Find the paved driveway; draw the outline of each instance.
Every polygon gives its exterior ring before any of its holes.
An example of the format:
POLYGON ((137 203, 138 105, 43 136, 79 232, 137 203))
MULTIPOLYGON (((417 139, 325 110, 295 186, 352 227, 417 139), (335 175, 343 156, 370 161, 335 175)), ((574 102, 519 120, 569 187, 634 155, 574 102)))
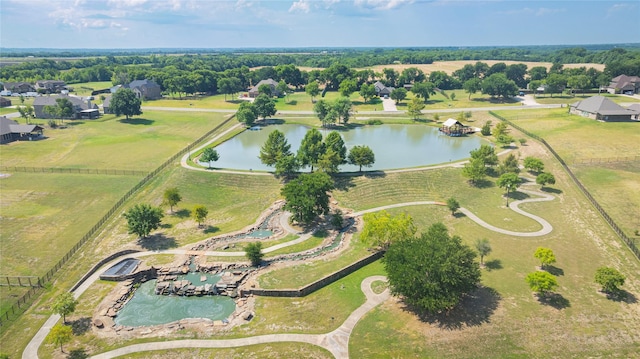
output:
POLYGON ((385 112, 390 111, 394 112, 398 111, 394 100, 389 98, 385 99, 386 98, 381 98, 383 106, 383 109, 385 112))

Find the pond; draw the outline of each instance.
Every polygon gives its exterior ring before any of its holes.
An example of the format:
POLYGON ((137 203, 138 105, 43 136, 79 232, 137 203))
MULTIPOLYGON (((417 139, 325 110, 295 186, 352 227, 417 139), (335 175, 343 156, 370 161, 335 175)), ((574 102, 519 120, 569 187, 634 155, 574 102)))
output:
MULTIPOLYGON (((485 141, 476 136, 460 137, 451 137, 440 134, 437 128, 421 125, 378 125, 357 127, 353 129, 340 131, 348 150, 356 145, 365 145, 370 147, 375 155, 375 164, 371 167, 362 170, 384 170, 425 166, 459 160, 469 157, 469 152, 479 147, 485 141)), ((273 171, 273 169, 261 163, 258 157, 262 146, 268 138, 269 133, 276 129, 284 133, 294 153, 298 150, 301 140, 310 128, 302 125, 283 124, 266 126, 259 130, 247 130, 216 147, 221 159, 211 165, 216 168, 265 171, 273 171)), ((342 165, 340 171, 357 171, 359 167, 351 165, 342 165)), ((325 137, 331 129, 320 129, 325 137)))
POLYGON ((167 296, 154 294, 156 280, 151 280, 141 284, 135 291, 134 295, 118 313, 115 319, 115 324, 134 327, 165 324, 187 318, 207 318, 213 320, 222 320, 227 318, 235 311, 235 304, 234 300, 226 296, 217 295, 198 297, 167 296))

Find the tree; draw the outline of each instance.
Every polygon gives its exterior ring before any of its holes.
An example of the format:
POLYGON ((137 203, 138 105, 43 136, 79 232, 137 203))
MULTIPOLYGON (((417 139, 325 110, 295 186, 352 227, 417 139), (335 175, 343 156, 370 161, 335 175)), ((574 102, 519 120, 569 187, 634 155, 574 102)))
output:
POLYGON ((78 303, 78 302, 74 297, 72 293, 66 292, 57 297, 54 301, 51 308, 54 313, 58 314, 63 316, 63 323, 66 323, 66 316, 74 312, 78 303))
POLYGON ((422 111, 425 107, 424 100, 423 102, 420 98, 414 97, 411 102, 407 105, 407 114, 415 121, 421 118, 423 115, 422 111))
POLYGON ((275 169, 274 174, 279 177, 284 177, 288 178, 292 176, 300 169, 300 165, 296 157, 292 154, 288 154, 286 155, 280 156, 275 164, 275 169))
POLYGON ((484 162, 480 159, 472 159, 464 165, 462 172, 464 176, 470 179, 472 185, 476 185, 486 177, 486 168, 484 162))
POLYGON ((25 119, 25 124, 29 124, 31 120, 35 118, 35 112, 33 106, 29 105, 25 105, 27 106, 17 106, 18 112, 19 112, 21 117, 25 119))
POLYGON ((71 340, 73 333, 73 329, 69 326, 61 324, 57 324, 52 327, 49 336, 52 342, 57 345, 58 344, 60 345, 60 349, 64 354, 63 345, 71 340))
POLYGON ((431 95, 435 94, 435 90, 436 86, 431 82, 417 82, 412 86, 411 91, 412 92, 417 96, 423 99, 423 103, 424 101, 426 103, 430 96, 431 95))
POLYGON ((141 107, 141 101, 131 89, 125 88, 120 88, 113 95, 110 104, 110 108, 113 113, 117 116, 125 115, 127 121, 131 116, 140 115, 142 114, 141 107))
POLYGON ((523 161, 523 167, 529 171, 539 173, 543 172, 544 168, 544 163, 539 159, 534 157, 528 156, 523 161))
POLYGON ((552 98, 554 93, 558 93, 562 91, 567 84, 567 81, 565 76, 561 74, 557 73, 552 73, 546 78, 545 83, 546 87, 545 88, 545 92, 549 92, 552 98))
POLYGON ((512 137, 512 136, 504 134, 503 134, 495 136, 496 140, 496 142, 502 147, 506 147, 508 146, 516 140, 512 137))
POLYGON ((290 149, 291 146, 289 145, 285 136, 282 132, 278 130, 273 130, 269 135, 267 140, 261 148, 259 157, 262 163, 268 166, 274 166, 282 156, 283 157, 287 156, 291 154, 290 149))
POLYGON ((177 205, 182 199, 182 198, 177 187, 173 187, 165 190, 164 195, 163 194, 164 199, 163 204, 169 205, 170 207, 170 211, 173 212, 173 206, 177 205))
POLYGON ((471 78, 463 83, 463 88, 469 95, 469 101, 470 99, 472 94, 474 94, 482 90, 482 81, 478 78, 471 78))
POLYGON ((396 216, 391 216, 387 211, 383 210, 378 212, 368 213, 363 216, 364 226, 360 236, 361 241, 370 247, 385 250, 393 243, 414 237, 417 229, 411 216, 405 213, 400 214, 396 216))
POLYGON ((322 134, 317 129, 313 128, 307 132, 302 140, 302 141, 297 153, 298 162, 303 166, 310 166, 310 172, 312 172, 320 157, 325 151, 325 145, 323 142, 322 134))
POLYGON ((262 261, 264 255, 262 252, 262 242, 253 242, 248 244, 245 248, 245 253, 246 257, 250 260, 252 266, 256 267, 260 265, 262 261))
POLYGON ((343 96, 348 98, 350 95, 357 91, 357 84, 355 80, 349 79, 345 79, 340 83, 339 88, 339 93, 343 96))
POLYGON ((349 151, 348 158, 348 164, 359 165, 359 172, 362 172, 362 166, 371 167, 375 162, 375 156, 372 150, 368 146, 362 145, 356 145, 349 151))
POLYGON ((542 187, 543 189, 546 184, 555 184, 555 178, 553 174, 546 172, 541 172, 536 178, 536 183, 541 185, 541 189, 542 187))
POLYGON ((324 140, 325 146, 327 150, 331 149, 338 155, 340 160, 339 164, 343 164, 347 163, 347 149, 340 133, 336 131, 331 131, 324 140))
POLYGON ((236 118, 239 122, 244 123, 247 127, 251 127, 254 123, 258 116, 256 106, 252 103, 247 101, 243 101, 240 105, 236 114, 236 118))
POLYGON ((481 129, 481 133, 483 136, 487 136, 491 135, 491 121, 487 121, 482 127, 481 129))
POLYGON ((508 131, 507 124, 503 122, 498 122, 495 127, 494 134, 493 132, 495 138, 496 137, 503 135, 506 135, 508 131))
POLYGON ((390 98, 394 100, 397 105, 407 97, 407 91, 405 88, 401 87, 402 88, 397 88, 392 91, 390 95, 390 98))
POLYGON ((455 101, 456 94, 452 92, 450 96, 450 99, 453 101, 455 101))
POLYGON ((218 152, 214 148, 208 147, 203 150, 203 151, 201 155, 200 160, 208 163, 208 168, 211 168, 211 162, 214 162, 219 160, 219 156, 218 152))
POLYGON ((314 98, 319 95, 320 91, 317 81, 313 81, 309 83, 308 83, 305 88, 305 92, 311 97, 311 101, 314 102, 314 98))
POLYGON ((591 86, 591 81, 587 75, 576 75, 574 76, 570 76, 567 80, 567 85, 572 88, 575 97, 575 91, 578 90, 582 90, 584 95, 584 90, 590 88, 591 86))
POLYGON ((495 152, 495 150, 493 146, 483 144, 477 149, 470 151, 470 155, 472 159, 478 159, 482 161, 483 165, 488 166, 494 166, 498 164, 498 158, 495 152))
POLYGON ((289 92, 290 92, 290 89, 286 82, 284 80, 280 80, 277 85, 276 87, 276 91, 277 91, 281 94, 282 94, 286 97, 287 97, 289 92))
POLYGON ((339 172, 339 167, 341 160, 339 156, 332 148, 328 148, 319 158, 317 164, 317 170, 330 174, 339 172))
POLYGON ((208 209, 203 205, 196 205, 193 210, 192 213, 194 220, 198 223, 198 227, 201 227, 208 214, 208 209))
POLYGON ((316 172, 308 174, 302 174, 297 178, 285 184, 281 191, 286 201, 284 208, 292 213, 292 218, 297 222, 307 225, 311 223, 318 215, 329 213, 329 191, 334 190, 334 184, 329 175, 323 172, 316 172))
POLYGON ((516 94, 518 90, 518 87, 514 81, 508 79, 504 73, 494 73, 482 80, 482 93, 487 94, 493 97, 502 96, 503 98, 507 98, 512 96, 516 94))
POLYGON ((340 97, 333 103, 331 112, 335 112, 335 116, 342 121, 343 124, 346 125, 350 118, 352 114, 352 102, 346 97, 340 97))
POLYGON ((331 224, 335 229, 340 230, 343 228, 344 221, 343 217, 343 213, 340 209, 336 209, 332 215, 331 220, 331 224))
POLYGON ((359 93, 363 98, 365 103, 367 103, 369 99, 373 98, 376 94, 375 87, 373 84, 366 84, 366 83, 361 86, 359 93))
POLYGON ((256 114, 264 119, 271 116, 275 115, 277 112, 274 100, 268 96, 264 94, 259 94, 255 99, 253 103, 256 110, 256 114))
POLYGON ((535 66, 537 67, 533 67, 527 71, 529 75, 531 81, 541 80, 545 79, 547 75, 547 68, 544 66, 535 66))
POLYGON ((504 160, 500 165, 499 170, 501 174, 509 173, 513 173, 518 174, 520 171, 518 160, 514 154, 510 153, 504 160))
POLYGON ((541 263, 541 267, 543 270, 545 266, 550 265, 556 262, 556 258, 555 255, 551 249, 543 247, 538 247, 534 253, 534 257, 540 261, 541 263))
POLYGON ((537 271, 528 274, 525 279, 531 289, 537 293, 541 296, 545 296, 549 292, 553 291, 558 285, 557 281, 555 276, 547 272, 543 271, 537 271))
POLYGON ((522 181, 516 173, 505 173, 500 176, 496 182, 497 186, 506 190, 506 202, 507 200, 506 206, 508 206, 508 202, 510 191, 513 190, 515 191, 522 181))
POLYGON ((476 288, 480 278, 480 271, 478 263, 474 261, 476 254, 471 248, 463 244, 459 236, 450 237, 444 224, 436 223, 420 236, 391 243, 385 255, 382 260, 386 270, 390 288, 392 294, 403 296, 405 302, 420 309, 430 312, 439 312, 452 309, 457 305, 462 297, 476 288))
POLYGON ((477 239, 475 243, 475 247, 478 252, 480 256, 480 264, 484 266, 483 260, 484 256, 486 256, 490 253, 491 253, 492 249, 488 240, 484 238, 482 239, 477 239))
POLYGON ((626 279, 624 275, 617 270, 613 268, 609 267, 601 267, 596 270, 595 277, 595 282, 602 286, 602 291, 606 293, 616 293, 620 291, 620 286, 624 285, 626 279))
POLYGON ((447 199, 446 206, 447 204, 447 208, 451 211, 452 216, 456 214, 454 213, 460 208, 460 204, 459 203, 455 198, 451 197, 452 198, 447 199))
POLYGON ((161 209, 147 204, 136 204, 122 215, 127 219, 128 233, 137 235, 140 237, 145 238, 149 235, 151 231, 158 228, 164 215, 163 214, 161 209))

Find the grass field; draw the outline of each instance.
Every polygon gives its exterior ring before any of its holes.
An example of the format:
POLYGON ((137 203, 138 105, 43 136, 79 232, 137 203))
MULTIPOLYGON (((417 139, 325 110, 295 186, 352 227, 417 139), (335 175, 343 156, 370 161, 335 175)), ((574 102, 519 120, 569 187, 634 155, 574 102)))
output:
POLYGON ((127 121, 123 118, 116 119, 111 115, 106 115, 98 121, 65 121, 65 128, 52 129, 45 125, 45 140, 29 142, 14 142, 2 147, 3 166, 23 166, 134 170, 149 171, 154 169, 168 158, 223 121, 229 114, 207 113, 146 111, 141 117, 136 117, 127 121))
POLYGON ((603 96, 617 103, 631 103, 640 102, 640 100, 636 98, 628 96, 608 94, 609 93, 595 94, 580 94, 580 93, 574 96, 567 95, 561 94, 563 95, 556 94, 552 96, 548 95, 536 95, 535 98, 536 102, 543 104, 572 104, 578 101, 581 101, 590 97, 595 96, 603 96))
MULTIPOLYGON (((638 307, 640 265, 589 205, 551 156, 531 140, 515 152, 522 157, 534 155, 543 159, 548 170, 556 176, 557 184, 547 191, 557 197, 555 201, 521 205, 523 209, 546 218, 555 228, 550 235, 532 238, 514 238, 486 230, 464 216, 452 216, 446 208, 438 206, 418 206, 395 209, 390 213, 408 212, 421 230, 440 220, 470 245, 478 238, 489 238, 493 251, 485 260, 481 289, 458 310, 445 317, 418 317, 392 299, 369 314, 356 327, 350 342, 351 357, 629 357, 640 351, 638 307), (558 296, 549 304, 541 303, 532 295, 523 278, 526 274, 536 270, 537 263, 532 254, 539 245, 551 248, 559 259, 552 269, 559 277, 558 296), (595 269, 603 265, 616 267, 627 276, 625 301, 609 300, 599 293, 593 279, 595 269)), ((186 170, 176 167, 164 172, 136 195, 127 205, 143 202, 160 205, 165 188, 178 187, 183 198, 173 213, 166 212, 163 226, 153 234, 154 241, 140 242, 126 231, 123 219, 119 217, 108 223, 101 235, 82 250, 52 287, 14 324, 1 329, 2 350, 18 358, 26 343, 48 316, 51 298, 70 287, 88 268, 104 256, 124 248, 167 248, 185 245, 219 234, 239 229, 254 222, 260 213, 279 196, 280 182, 269 176, 249 176, 186 170), (188 214, 195 204, 204 204, 210 211, 205 227, 198 229, 188 214)), ((342 206, 359 210, 400 202, 427 200, 444 201, 451 196, 489 223, 502 228, 521 231, 539 230, 538 223, 504 208, 503 191, 493 185, 494 177, 482 188, 470 187, 457 168, 340 178, 333 198, 342 206)), ((321 333, 333 330, 365 299, 359 288, 363 277, 385 273, 381 263, 377 262, 304 298, 256 298, 256 317, 249 324, 221 333, 219 337, 239 337, 271 333, 321 333)), ((568 157, 575 152, 581 158, 596 153, 608 154, 637 148, 638 137, 629 124, 604 124, 568 114, 563 110, 505 111, 501 113, 546 138, 560 152, 568 157)), ((355 237, 349 246, 340 256, 277 269, 260 276, 259 283, 263 288, 298 288, 355 261, 369 252, 355 237)), ((96 195, 80 192, 79 196, 56 200, 51 196, 27 206, 31 219, 42 213, 65 224, 85 215, 69 211, 70 202, 81 211, 89 211, 92 204, 84 202, 77 206, 72 201, 96 195)), ((580 174, 598 186, 610 182, 628 191, 636 188, 637 168, 616 168, 604 170, 587 168, 580 174)), ((130 341, 101 339, 90 331, 75 337, 70 347, 82 346, 92 353, 156 339, 140 338, 130 341)), ((80 298, 82 304, 70 319, 75 320, 91 317, 94 307, 113 287, 112 283, 98 282, 80 298)), ((159 152, 149 160, 158 161, 184 147, 196 130, 183 130, 183 145, 177 146, 166 130, 158 131, 157 141, 144 142, 159 152), (161 149, 166 143, 175 149, 161 149)), ((53 174, 17 174, 2 179, 2 205, 4 221, 5 183, 10 183, 15 192, 34 187, 34 178, 55 178, 53 174)), ((67 188, 76 184, 61 174, 57 182, 39 186, 64 195, 80 189, 67 188)), ((81 163, 80 149, 87 149, 91 155, 83 158, 93 159, 99 151, 88 144, 70 150, 78 166, 96 167, 81 163)), ((224 352, 262 358, 269 351, 261 346, 224 352)), ((108 194, 109 176, 96 185, 90 176, 72 175, 91 184, 90 188, 109 202, 105 194, 93 187, 102 186, 108 194)), ((270 347, 281 357, 306 347, 294 345, 270 347)), ((595 195, 612 198, 609 206, 620 205, 624 201, 612 195, 617 187, 612 186, 595 195)), ((25 152, 14 152, 33 163, 48 152, 46 148, 31 156, 25 152)), ((165 340, 198 337, 198 333, 181 330, 165 340)), ((52 358, 56 350, 51 343, 40 348, 41 358, 52 358)), ((153 123, 168 125, 175 113, 166 112, 153 123)), ((103 139, 114 150, 120 148, 111 142, 118 132, 110 129, 112 135, 103 139)), ((6 205, 19 216, 22 210, 15 201, 6 205)), ((134 125, 140 137, 152 125, 134 125)), ((162 256, 151 260, 157 263, 171 262, 171 258, 162 256)), ((621 212, 637 206, 637 201, 621 207, 621 212)), ((121 163, 115 157, 106 159, 111 166, 121 163)), ((3 147, 3 163, 8 150, 13 150, 12 145, 3 147)), ((526 198, 524 193, 516 192, 514 198, 526 198)), ((134 135, 122 143, 136 142, 134 135)), ((111 125, 116 121, 107 119, 101 123, 111 125)), ((67 162, 58 159, 59 166, 68 166, 67 162)), ((132 150, 120 154, 127 159, 132 150)), ((525 137, 513 131, 514 138, 525 137)))
MULTIPOLYGON (((98 90, 108 89, 114 86, 111 81, 105 81, 101 82, 90 82, 71 84, 67 85, 73 89, 73 94, 79 96, 90 96, 93 91, 98 90)), ((95 96, 98 101, 100 95, 95 96)))

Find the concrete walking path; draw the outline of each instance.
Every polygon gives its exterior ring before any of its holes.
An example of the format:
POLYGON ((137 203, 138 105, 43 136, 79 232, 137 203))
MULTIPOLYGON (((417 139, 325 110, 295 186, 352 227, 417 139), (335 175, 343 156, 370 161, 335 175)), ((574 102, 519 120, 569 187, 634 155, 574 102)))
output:
POLYGON ((380 294, 375 294, 370 287, 374 281, 387 281, 385 276, 373 276, 364 279, 360 286, 367 300, 349 316, 342 325, 333 331, 325 334, 273 334, 234 339, 208 340, 182 340, 154 342, 132 345, 120 348, 93 356, 92 359, 106 359, 140 352, 186 348, 228 348, 278 342, 301 342, 319 346, 328 350, 338 359, 349 358, 348 345, 351 333, 358 322, 366 313, 390 297, 388 288, 380 294))

